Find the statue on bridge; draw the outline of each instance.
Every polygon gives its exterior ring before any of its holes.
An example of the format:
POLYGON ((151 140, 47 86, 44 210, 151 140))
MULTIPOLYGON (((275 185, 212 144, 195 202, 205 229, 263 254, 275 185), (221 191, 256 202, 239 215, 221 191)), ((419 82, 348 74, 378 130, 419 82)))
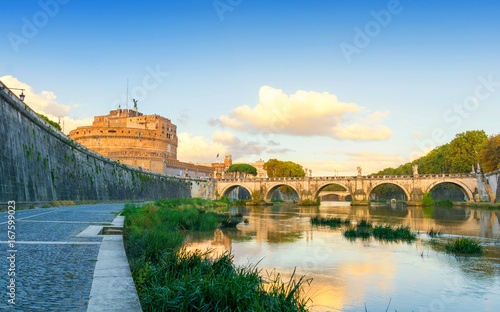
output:
POLYGON ((418 169, 418 165, 413 165, 412 167, 413 171, 413 175, 418 177, 419 176, 418 169))
POLYGON ((358 174, 358 176, 362 176, 362 169, 359 165, 357 168, 358 174))

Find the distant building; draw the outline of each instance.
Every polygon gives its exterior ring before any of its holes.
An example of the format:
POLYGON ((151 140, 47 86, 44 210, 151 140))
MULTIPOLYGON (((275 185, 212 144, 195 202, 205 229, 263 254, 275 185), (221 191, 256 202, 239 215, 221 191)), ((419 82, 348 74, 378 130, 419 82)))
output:
POLYGON ((107 115, 94 117, 93 125, 79 127, 69 133, 72 139, 86 147, 109 158, 119 161, 125 164, 160 173, 185 176, 187 174, 192 177, 208 177, 213 172, 211 167, 198 166, 191 163, 185 163, 177 160, 177 149, 178 145, 177 128, 170 120, 158 115, 144 115, 138 111, 136 106, 133 110, 121 109, 113 110, 107 115))
MULTIPOLYGON (((224 178, 232 178, 236 176, 232 173, 225 173, 228 169, 233 163, 232 159, 232 155, 226 153, 223 163, 207 163, 197 164, 206 167, 211 165, 212 169, 211 177, 224 178)), ((263 167, 265 163, 262 159, 254 163, 246 163, 253 166, 257 169, 257 176, 253 176, 249 175, 247 178, 268 178, 267 173, 263 167)))

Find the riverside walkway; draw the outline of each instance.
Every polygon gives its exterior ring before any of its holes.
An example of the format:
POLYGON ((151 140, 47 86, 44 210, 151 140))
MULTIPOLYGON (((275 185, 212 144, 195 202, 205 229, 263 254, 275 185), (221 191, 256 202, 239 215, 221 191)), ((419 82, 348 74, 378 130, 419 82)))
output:
POLYGON ((8 288, 11 276, 7 276, 12 262, 7 257, 11 254, 8 242, 8 216, 6 212, 0 213, 0 288, 2 289, 0 297, 0 311, 87 311, 97 261, 103 237, 95 235, 88 237, 77 236, 87 228, 111 224, 116 217, 116 213, 123 209, 124 204, 96 204, 54 208, 47 208, 28 210, 19 210, 15 212, 15 288, 15 305, 9 304, 8 288))

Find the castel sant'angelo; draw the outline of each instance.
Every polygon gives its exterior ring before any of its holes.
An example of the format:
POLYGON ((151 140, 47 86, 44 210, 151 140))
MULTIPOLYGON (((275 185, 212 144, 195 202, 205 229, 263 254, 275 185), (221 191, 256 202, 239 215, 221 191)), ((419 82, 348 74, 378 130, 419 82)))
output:
POLYGON ((105 156, 131 166, 139 167, 143 169, 166 174, 183 175, 187 174, 193 177, 208 177, 213 171, 212 167, 196 165, 192 163, 184 163, 177 160, 177 149, 178 145, 177 128, 170 120, 158 115, 144 115, 138 111, 136 104, 133 110, 119 108, 103 116, 96 116, 91 126, 79 127, 69 132, 70 137, 77 142, 90 149, 105 156))

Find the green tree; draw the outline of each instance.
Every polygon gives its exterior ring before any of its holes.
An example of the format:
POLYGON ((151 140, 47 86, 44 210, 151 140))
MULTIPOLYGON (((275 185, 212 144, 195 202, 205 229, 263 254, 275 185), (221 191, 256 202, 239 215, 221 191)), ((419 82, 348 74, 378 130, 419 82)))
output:
POLYGON ((450 173, 467 173, 471 171, 471 165, 474 165, 478 163, 478 155, 483 144, 488 138, 484 131, 468 131, 463 133, 457 134, 455 139, 450 142, 450 155, 452 155, 450 173))
POLYGON ((275 159, 270 159, 265 163, 263 168, 266 170, 268 177, 305 177, 305 172, 302 166, 296 163, 289 161, 283 161, 275 159))
POLYGON ((481 164, 483 172, 490 172, 500 168, 500 135, 490 136, 489 139, 484 142, 479 153, 479 160, 481 164))
MULTIPOLYGON (((302 166, 296 163, 289 161, 283 161, 276 159, 270 159, 263 166, 264 170, 266 170, 268 177, 272 178, 275 177, 304 177, 306 174, 302 166)), ((290 187, 286 186, 281 186, 280 189, 281 191, 289 196, 295 193, 294 189, 290 187)))
POLYGON ((245 174, 245 178, 247 174, 252 174, 250 175, 256 176, 257 174, 257 170, 255 167, 248 164, 233 164, 227 169, 226 173, 238 172, 241 174, 245 174))
POLYGON ((373 175, 411 175, 413 165, 418 165, 420 174, 458 173, 467 173, 471 171, 471 166, 477 164, 478 160, 479 154, 487 137, 484 131, 468 131, 463 133, 457 134, 455 138, 450 143, 437 147, 424 156, 395 168, 386 168, 373 175))

